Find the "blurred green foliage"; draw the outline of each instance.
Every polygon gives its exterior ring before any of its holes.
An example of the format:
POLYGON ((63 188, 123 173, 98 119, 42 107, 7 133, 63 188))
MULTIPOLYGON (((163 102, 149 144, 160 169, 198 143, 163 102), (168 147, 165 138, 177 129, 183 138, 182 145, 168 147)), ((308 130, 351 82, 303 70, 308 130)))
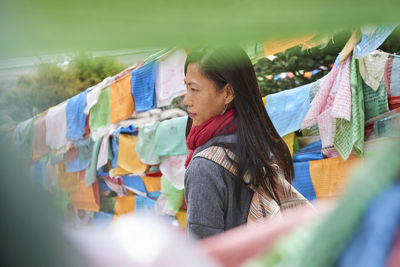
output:
POLYGON ((2 91, 0 110, 1 114, 2 128, 6 126, 11 126, 18 122, 29 118, 53 106, 58 104, 92 86, 100 82, 105 78, 116 74, 128 66, 118 62, 115 58, 109 57, 100 57, 94 58, 87 54, 81 54, 74 57, 67 66, 59 66, 54 63, 38 65, 37 70, 34 74, 19 76, 16 86, 7 92, 2 91))
POLYGON ((340 51, 341 51, 352 32, 348 30, 346 31, 342 31, 329 37, 328 43, 309 49, 303 50, 301 46, 297 46, 275 55, 277 57, 272 60, 265 58, 260 59, 254 67, 256 71, 260 89, 262 96, 278 92, 283 90, 290 89, 315 81, 326 75, 330 71, 331 67, 340 51), (295 75, 291 78, 287 77, 282 79, 274 80, 274 76, 284 72, 291 72, 295 75), (320 72, 310 77, 304 77, 304 72, 311 71, 318 69, 320 72))
POLYGON ((0 35, 2 39, 0 43, 0 58, 12 58, 18 56, 30 56, 40 54, 64 53, 74 51, 122 50, 129 48, 156 48, 172 46, 231 43, 243 43, 255 40, 271 40, 277 38, 288 38, 315 33, 328 33, 369 24, 386 24, 399 22, 400 1, 396 0, 338 0, 334 1, 306 0, 253 1, 245 0, 205 0, 199 1, 177 0, 161 0, 141 1, 121 0, 117 1, 101 0, 78 0, 62 1, 40 0, 2 0, 0 6, 0 35))

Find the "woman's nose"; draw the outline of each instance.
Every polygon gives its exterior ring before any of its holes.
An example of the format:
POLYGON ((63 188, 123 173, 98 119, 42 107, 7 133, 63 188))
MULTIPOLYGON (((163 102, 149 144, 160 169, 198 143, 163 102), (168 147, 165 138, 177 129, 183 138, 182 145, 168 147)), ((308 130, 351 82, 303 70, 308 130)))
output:
POLYGON ((187 92, 184 96, 183 103, 184 105, 189 106, 189 101, 190 103, 189 99, 189 95, 187 92))

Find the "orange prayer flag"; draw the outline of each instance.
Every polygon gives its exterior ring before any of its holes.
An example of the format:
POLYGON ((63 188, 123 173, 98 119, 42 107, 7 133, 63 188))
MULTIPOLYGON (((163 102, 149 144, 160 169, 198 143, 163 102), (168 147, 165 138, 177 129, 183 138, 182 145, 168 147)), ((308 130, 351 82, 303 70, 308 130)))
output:
POLYGON ((126 170, 133 174, 139 174, 144 173, 147 168, 147 165, 141 162, 138 155, 135 150, 136 144, 139 138, 136 136, 121 134, 119 138, 119 149, 118 156, 117 165, 125 170, 126 170))
POLYGON ((135 209, 135 195, 128 195, 130 196, 116 197, 115 198, 115 205, 114 207, 115 215, 118 216, 129 213, 133 213, 135 209))
POLYGON ((187 211, 185 210, 180 209, 176 215, 177 220, 180 227, 184 229, 186 229, 187 223, 187 211))
POLYGON ((80 180, 80 185, 79 189, 71 192, 71 198, 73 205, 74 209, 79 210, 86 210, 96 212, 98 212, 100 209, 99 185, 97 180, 88 187, 86 187, 85 180, 84 178, 80 180))
POLYGON ((147 192, 150 192, 161 191, 161 177, 147 176, 143 176, 141 177, 145 185, 147 192))
POLYGON ((110 170, 110 177, 121 176, 130 174, 130 172, 118 166, 116 166, 116 168, 110 170))
POLYGON ((343 193, 347 185, 349 173, 354 167, 363 162, 363 159, 357 158, 359 157, 355 155, 351 155, 347 160, 344 160, 340 157, 329 158, 320 160, 310 161, 310 174, 313 185, 316 193, 317 199, 333 197, 339 196, 342 192, 343 193))
POLYGON ((131 117, 135 109, 135 105, 133 97, 131 91, 131 75, 130 73, 125 76, 111 85, 110 100, 110 105, 111 119, 112 123, 115 123, 131 117))
POLYGON ((80 180, 81 172, 74 172, 70 173, 66 171, 67 166, 65 165, 67 164, 62 162, 58 164, 57 172, 58 182, 58 183, 60 190, 64 192, 68 192, 79 189, 80 185, 80 180))
POLYGON ((304 73, 304 77, 307 78, 311 78, 312 76, 312 71, 307 71, 304 73))

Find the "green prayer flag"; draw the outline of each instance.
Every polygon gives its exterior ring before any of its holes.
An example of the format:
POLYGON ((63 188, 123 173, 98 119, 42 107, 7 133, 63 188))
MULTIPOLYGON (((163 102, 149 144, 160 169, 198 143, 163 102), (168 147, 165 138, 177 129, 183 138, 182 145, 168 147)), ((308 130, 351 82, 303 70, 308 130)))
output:
POLYGON ((164 176, 162 176, 161 179, 161 191, 168 203, 168 208, 175 213, 178 212, 182 204, 184 195, 184 190, 179 190, 173 186, 171 182, 164 176))
POLYGON ((89 166, 86 170, 85 177, 85 183, 87 187, 91 185, 92 183, 96 181, 97 175, 97 166, 98 156, 103 138, 103 137, 94 143, 92 153, 91 160, 89 166))
POLYGON ((358 70, 358 66, 354 57, 351 59, 350 70, 351 99, 351 120, 349 121, 342 119, 336 119, 336 124, 334 142, 334 146, 345 161, 348 157, 353 149, 360 158, 364 152, 364 127, 365 123, 364 114, 364 108, 362 80, 361 76, 358 70))
POLYGON ((105 127, 111 124, 110 100, 110 97, 111 87, 106 87, 108 88, 103 89, 100 95, 96 104, 91 108, 90 112, 89 121, 89 125, 91 130, 94 130, 105 127))

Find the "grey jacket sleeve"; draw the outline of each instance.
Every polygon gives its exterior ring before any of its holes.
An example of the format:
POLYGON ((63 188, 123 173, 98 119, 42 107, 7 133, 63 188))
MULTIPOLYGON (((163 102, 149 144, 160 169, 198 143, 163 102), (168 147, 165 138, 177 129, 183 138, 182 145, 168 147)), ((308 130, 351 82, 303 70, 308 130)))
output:
POLYGON ((201 158, 195 158, 189 165, 185 175, 185 196, 187 204, 187 233, 190 235, 194 235, 199 238, 202 238, 216 234, 224 231, 225 221, 224 217, 225 211, 224 212, 227 190, 223 176, 224 169, 215 163, 207 159, 201 158))

